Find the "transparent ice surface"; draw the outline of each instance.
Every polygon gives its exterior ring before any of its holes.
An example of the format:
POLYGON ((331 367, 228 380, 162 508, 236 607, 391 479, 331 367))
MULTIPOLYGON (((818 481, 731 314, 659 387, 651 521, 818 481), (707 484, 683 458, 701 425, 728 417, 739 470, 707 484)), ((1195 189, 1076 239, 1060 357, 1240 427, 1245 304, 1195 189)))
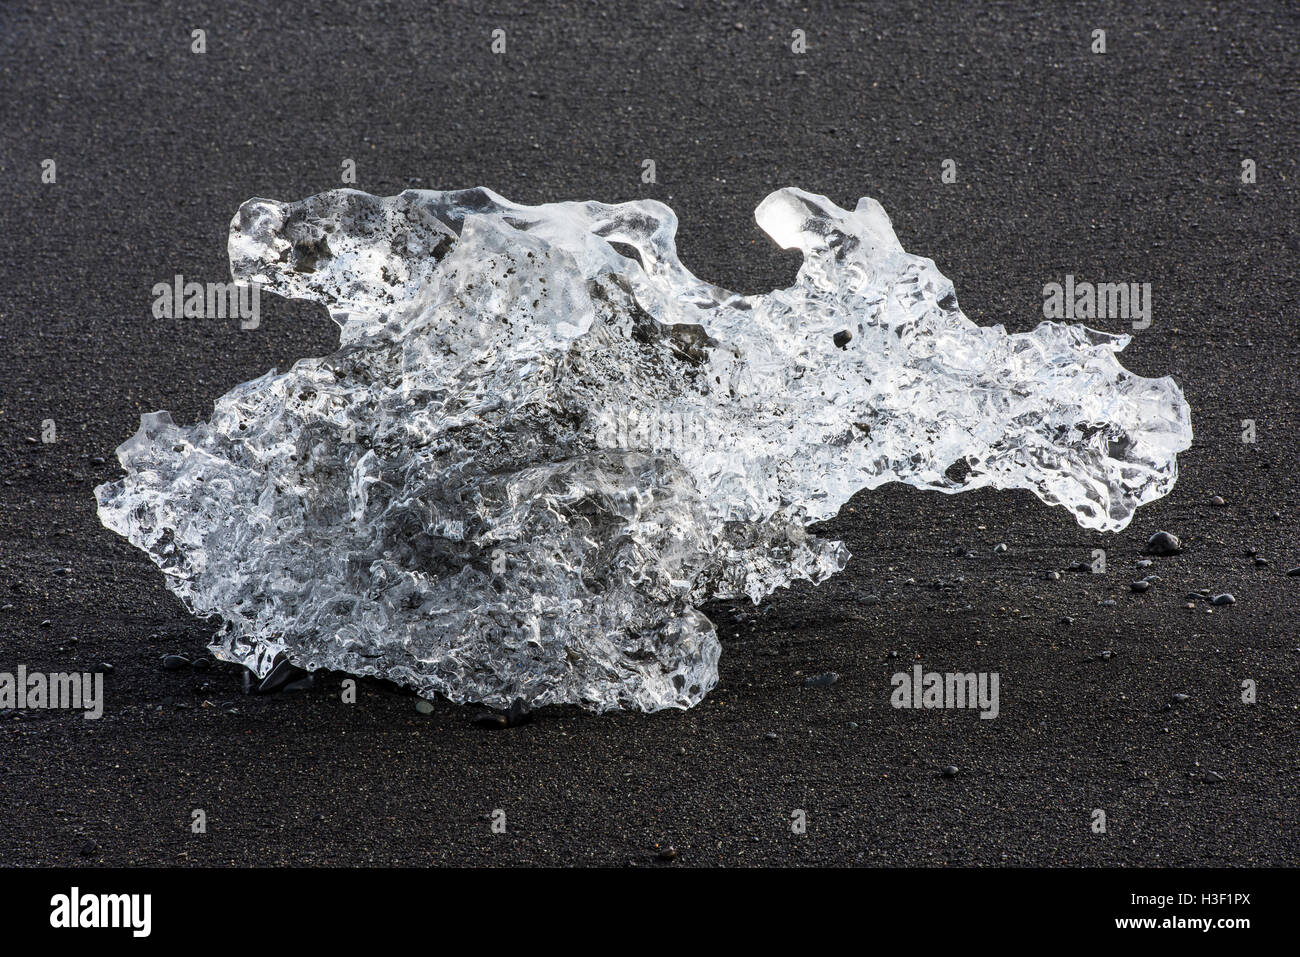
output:
POLYGON ((695 607, 709 598, 761 597, 800 578, 819 582, 845 566, 846 548, 807 533, 807 524, 833 516, 855 491, 894 481, 950 493, 984 486, 1027 489, 1095 530, 1123 529, 1138 506, 1168 493, 1176 480, 1176 454, 1191 445, 1190 410, 1175 382, 1132 375, 1116 359, 1129 338, 1047 321, 1026 334, 975 325, 959 310, 952 285, 930 260, 904 252, 881 205, 864 197, 850 213, 822 197, 789 187, 769 195, 755 215, 769 236, 806 257, 793 285, 764 295, 739 296, 695 279, 675 256, 676 215, 661 202, 514 204, 487 189, 406 192, 384 199, 346 188, 289 204, 253 198, 234 216, 228 242, 233 276, 286 296, 323 302, 341 329, 339 351, 241 384, 216 401, 211 421, 182 427, 165 412, 149 414, 117 453, 127 476, 96 489, 101 521, 152 556, 169 586, 195 614, 224 620, 213 651, 264 675, 282 651, 300 666, 380 676, 459 702, 574 704, 593 710, 692 707, 716 684, 720 648, 713 626, 695 607))

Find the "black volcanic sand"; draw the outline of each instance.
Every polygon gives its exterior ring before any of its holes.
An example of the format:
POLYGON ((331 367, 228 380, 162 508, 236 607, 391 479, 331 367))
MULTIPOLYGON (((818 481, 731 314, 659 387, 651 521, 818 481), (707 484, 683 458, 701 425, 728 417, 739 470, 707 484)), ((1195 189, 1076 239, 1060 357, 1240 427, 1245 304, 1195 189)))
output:
POLYGON ((1 205, 0 254, 0 670, 91 670, 112 663, 102 721, 64 712, 0 713, 0 861, 18 864, 979 864, 1298 864, 1300 583, 1295 491, 1297 330, 1298 10, 1288 3, 1154 4, 1135 10, 1068 4, 802 6, 527 4, 398 5, 104 4, 47 1, 0 7, 1 205), (881 200, 906 248, 936 260, 975 321, 1024 331, 1042 319, 1043 284, 1064 279, 1152 283, 1155 321, 1123 353, 1135 373, 1176 376, 1193 408, 1196 437, 1175 490, 1117 535, 1092 534, 1025 493, 932 494, 895 486, 860 495, 824 528, 854 552, 847 571, 821 588, 795 587, 758 606, 711 606, 725 645, 719 685, 695 711, 602 716, 553 708, 522 727, 490 732, 443 700, 425 717, 407 690, 362 680, 356 705, 340 701, 341 674, 322 674, 312 692, 244 698, 238 669, 162 671, 163 653, 200 653, 212 626, 188 616, 141 553, 99 526, 91 489, 119 474, 112 451, 152 409, 195 422, 234 384, 332 349, 337 331, 317 305, 264 298, 261 328, 242 332, 237 321, 152 319, 152 285, 172 278, 225 281, 228 219, 252 195, 294 200, 339 185, 342 160, 356 159, 359 187, 377 193, 486 185, 517 201, 663 199, 679 213, 681 258, 701 277, 746 292, 788 284, 799 262, 758 232, 751 211, 770 190, 792 183, 850 205, 862 194, 881 200), (1001 715, 892 709, 889 676, 918 662, 928 670, 999 672, 1001 715), (1186 550, 1147 569, 1162 578, 1142 595, 1129 590, 1146 537, 1161 528, 1181 536, 1186 550), (1233 607, 1186 606, 1190 590, 1234 593, 1233 607), (1107 574, 1064 571, 1106 548, 1107 574), (804 677, 834 671, 842 677, 829 688, 804 688, 804 677), (208 834, 189 833, 192 809, 206 810, 208 834), (207 54, 189 52, 193 28, 207 29, 207 54), (1107 30, 1107 54, 1089 52, 1092 29, 1107 30), (57 160, 57 184, 40 183, 42 159, 57 160), (792 29, 807 30, 808 53, 790 52, 792 29), (505 56, 488 49, 495 28, 508 31, 505 56), (957 160, 958 183, 940 182, 943 159, 957 160), (807 811, 807 834, 791 833, 791 810, 807 811), (1242 159, 1257 162, 1258 183, 1240 182, 1242 159), (643 159, 656 160, 658 184, 641 183, 643 159), (504 808, 508 833, 491 834, 489 817, 504 808), (1258 442, 1241 442, 1242 419, 1256 420, 1258 442), (1108 834, 1089 829, 1096 808, 1107 812, 1108 834), (1245 679, 1257 682, 1258 703, 1240 701, 1245 679), (40 442, 44 419, 56 421, 57 442, 40 442))

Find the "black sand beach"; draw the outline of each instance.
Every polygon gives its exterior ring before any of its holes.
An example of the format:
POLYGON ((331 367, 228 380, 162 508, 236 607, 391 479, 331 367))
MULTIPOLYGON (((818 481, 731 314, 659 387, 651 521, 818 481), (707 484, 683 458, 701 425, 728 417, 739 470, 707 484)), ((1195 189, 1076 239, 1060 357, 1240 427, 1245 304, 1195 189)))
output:
MULTIPOLYGON (((11 865, 1282 865, 1300 864, 1300 576, 1296 419, 1300 11, 1289 3, 1015 4, 607 4, 87 4, 57 0, 0 7, 0 655, 0 670, 93 671, 110 662, 103 718, 44 711, 0 712, 0 859, 11 865), (720 684, 696 710, 645 715, 543 710, 522 726, 492 732, 444 700, 425 716, 408 690, 365 679, 355 705, 340 701, 341 674, 321 674, 310 692, 244 697, 238 668, 162 670, 165 653, 201 654, 212 626, 187 615, 145 556, 98 524, 92 488, 120 474, 112 451, 158 408, 193 423, 232 385, 333 348, 337 330, 318 306, 265 297, 257 330, 232 320, 154 319, 151 288, 175 276, 225 282, 227 224, 241 202, 256 195, 292 201, 338 185, 347 158, 368 193, 486 185, 515 201, 662 199, 679 214, 681 259, 701 278, 748 293, 788 284, 799 262, 757 230, 752 210, 772 189, 794 184, 849 206, 864 194, 881 200, 907 250, 935 259, 973 320, 1024 331, 1042 320, 1043 285, 1065 279, 1152 284, 1153 318, 1122 355, 1137 374, 1175 376, 1192 406, 1195 437, 1174 491, 1114 536, 1089 532, 1026 493, 931 494, 896 486, 859 494, 824 530, 854 553, 846 572, 819 588, 796 587, 757 606, 709 606, 724 642, 720 684), (891 675, 918 664, 930 670, 999 673, 1000 715, 891 708, 891 675), (1161 528, 1180 536, 1185 550, 1136 570, 1147 537, 1161 528), (1065 570, 1105 549, 1106 574, 1065 570), (1237 599, 1222 608, 1185 596, 1200 590, 1237 599), (193 809, 206 811, 207 834, 190 833, 193 809), (205 29, 207 53, 191 53, 191 30, 205 29), (835 671, 831 687, 805 687, 804 678, 835 671), (807 53, 791 53, 793 29, 807 31, 807 53), (1106 30, 1106 54, 1090 52, 1092 30, 1106 30), (1129 583, 1151 572, 1161 579, 1139 595, 1129 583), (792 811, 806 811, 807 833, 791 833, 792 811), (57 182, 42 183, 42 160, 56 160, 57 182), (494 29, 506 30, 506 53, 490 52, 494 29), (643 159, 655 160, 657 183, 642 183, 643 159), (507 833, 490 830, 493 810, 506 811, 507 833), (1257 182, 1241 182, 1244 159, 1256 162, 1257 182)), ((1090 324, 1117 333, 1130 323, 1100 318, 1090 324)))

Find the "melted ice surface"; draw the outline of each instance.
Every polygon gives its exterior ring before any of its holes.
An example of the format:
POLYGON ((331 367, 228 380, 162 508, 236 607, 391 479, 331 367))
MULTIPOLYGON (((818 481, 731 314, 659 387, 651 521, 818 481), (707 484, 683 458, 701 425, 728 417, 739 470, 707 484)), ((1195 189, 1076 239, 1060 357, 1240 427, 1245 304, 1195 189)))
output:
POLYGON ((242 384, 216 401, 211 421, 186 428, 155 412, 117 452, 127 477, 96 489, 102 522, 148 552, 190 610, 225 621, 213 650, 264 675, 280 652, 304 666, 386 677, 430 694, 494 705, 574 703, 590 709, 691 707, 716 683, 720 644, 696 603, 744 594, 755 601, 798 578, 819 581, 844 567, 846 549, 806 533, 805 525, 834 515, 854 492, 894 480, 950 493, 985 486, 1027 489, 1095 530, 1123 529, 1138 506, 1168 493, 1191 435, 1189 407, 1172 379, 1133 376, 1116 359, 1129 338, 1047 321, 1022 335, 971 323, 933 261, 904 252, 881 205, 863 198, 852 212, 793 187, 773 193, 757 209, 758 224, 783 247, 802 249, 805 259, 793 286, 761 296, 739 296, 697 280, 676 259, 674 212, 658 202, 513 204, 489 190, 407 191, 389 199, 341 189, 290 204, 250 199, 232 221, 229 247, 233 277, 324 304, 341 328, 339 351, 242 384))

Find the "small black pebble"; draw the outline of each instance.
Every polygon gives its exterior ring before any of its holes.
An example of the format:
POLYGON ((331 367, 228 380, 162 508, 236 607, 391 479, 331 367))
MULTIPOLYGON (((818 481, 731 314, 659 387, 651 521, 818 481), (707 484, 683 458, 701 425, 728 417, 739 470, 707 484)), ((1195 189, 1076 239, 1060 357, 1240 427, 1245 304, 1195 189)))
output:
POLYGON ((1299 566, 1288 569, 1285 574, 1289 577, 1300 577, 1300 566, 1299 566))
POLYGON ((662 860, 669 861, 675 860, 678 856, 678 852, 675 847, 670 845, 660 849, 658 852, 658 858, 662 860))
POLYGON ((1182 552, 1180 540, 1174 535, 1165 531, 1158 531, 1149 537, 1145 547, 1147 552, 1158 555, 1170 555, 1182 552))
POLYGON ((492 712, 482 712, 474 717, 473 722, 476 726, 489 730, 498 730, 507 728, 509 725, 507 717, 503 714, 492 712))
POLYGON ((1226 606, 1236 604, 1236 599, 1231 593, 1224 593, 1216 595, 1210 599, 1211 604, 1215 606, 1226 606))
POLYGON ((1184 703, 1190 699, 1190 696, 1184 693, 1176 693, 1171 696, 1171 700, 1175 703, 1184 703))
POLYGON ((803 682, 804 688, 826 688, 836 683, 840 677, 837 672, 827 672, 827 673, 806 677, 803 682))
POLYGON ((1203 777, 1203 781, 1206 783, 1220 783, 1225 780, 1222 775, 1214 771, 1207 771, 1203 777))
POLYGON ((162 666, 164 670, 180 670, 192 664, 189 659, 182 655, 174 654, 163 655, 162 662, 162 666))
POLYGON ((944 777, 952 778, 956 776, 959 772, 958 766, 950 765, 943 768, 942 773, 944 777))
POLYGON ((1059 572, 1055 571, 1049 571, 1044 574, 1044 579, 1050 581, 1055 581, 1060 580, 1061 576, 1059 572))
POLYGON ((1146 592, 1150 587, 1150 582, 1143 580, 1131 582, 1130 587, 1133 592, 1139 593, 1146 592))
POLYGON ((1008 546, 1004 543, 1000 543, 993 547, 993 554, 1002 554, 1008 552, 1008 546))
POLYGON ((1216 495, 1210 498, 1209 503, 1212 506, 1218 507, 1226 505, 1226 502, 1222 496, 1216 495))

